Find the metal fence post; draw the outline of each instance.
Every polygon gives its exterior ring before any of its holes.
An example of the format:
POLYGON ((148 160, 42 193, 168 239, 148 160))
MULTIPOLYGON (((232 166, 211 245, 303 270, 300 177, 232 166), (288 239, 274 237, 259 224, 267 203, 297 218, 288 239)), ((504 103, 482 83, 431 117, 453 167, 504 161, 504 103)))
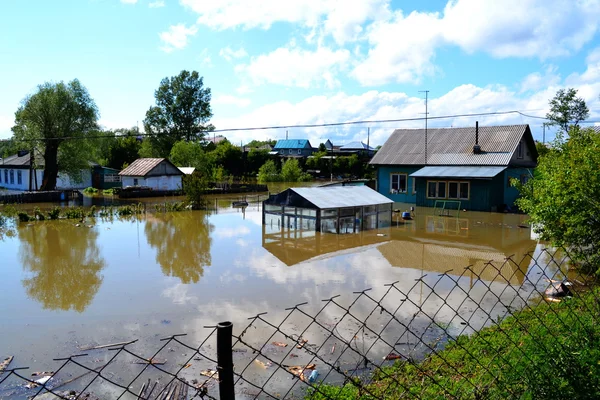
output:
POLYGON ((232 339, 232 332, 233 324, 227 320, 226 322, 222 322, 217 325, 217 361, 219 377, 219 392, 221 400, 235 400, 234 379, 233 372, 232 339))

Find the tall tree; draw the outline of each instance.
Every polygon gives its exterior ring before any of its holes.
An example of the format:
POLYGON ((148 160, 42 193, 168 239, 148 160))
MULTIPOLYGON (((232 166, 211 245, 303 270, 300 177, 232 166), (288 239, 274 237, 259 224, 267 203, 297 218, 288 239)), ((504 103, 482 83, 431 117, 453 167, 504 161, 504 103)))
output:
POLYGON ((211 90, 203 85, 203 78, 195 71, 191 72, 184 70, 178 75, 170 78, 164 78, 155 92, 156 105, 149 108, 144 121, 145 130, 149 137, 150 142, 156 153, 163 157, 168 157, 173 146, 178 140, 200 140, 204 137, 205 132, 214 130, 214 126, 208 123, 212 115, 210 104, 211 96, 211 90))
POLYGON ((138 158, 138 154, 141 148, 141 143, 138 139, 137 135, 138 133, 136 128, 131 128, 129 129, 119 129, 115 130, 115 137, 111 141, 108 151, 107 160, 107 166, 111 168, 120 169, 124 168, 124 165, 128 165, 138 158))
POLYGON ((558 90, 555 96, 549 101, 550 111, 547 113, 546 118, 551 121, 549 125, 559 126, 559 135, 561 136, 569 132, 570 127, 573 126, 578 127, 580 122, 586 119, 589 115, 589 110, 585 102, 581 97, 577 97, 577 90, 572 88, 567 89, 562 89, 558 90))
POLYGON ((87 162, 84 155, 89 148, 86 144, 86 137, 91 136, 98 128, 97 123, 99 116, 97 107, 87 90, 76 78, 68 83, 45 83, 39 86, 36 93, 26 97, 15 114, 16 125, 12 128, 16 140, 23 143, 28 149, 36 147, 42 152, 44 159, 44 178, 40 190, 51 190, 55 188, 60 165, 62 162, 65 172, 71 173, 87 162))

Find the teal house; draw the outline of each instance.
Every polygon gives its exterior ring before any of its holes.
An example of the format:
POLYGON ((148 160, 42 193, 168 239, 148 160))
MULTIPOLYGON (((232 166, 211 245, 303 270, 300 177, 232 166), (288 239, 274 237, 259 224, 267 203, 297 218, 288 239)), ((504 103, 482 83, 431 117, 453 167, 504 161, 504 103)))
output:
POLYGON ((273 149, 273 152, 276 152, 282 157, 305 158, 313 154, 314 150, 307 139, 285 139, 283 140, 278 140, 276 144, 273 149))
POLYGON ((476 211, 495 211, 499 212, 515 210, 515 201, 519 194, 517 189, 511 186, 511 180, 515 178, 524 182, 531 177, 536 166, 538 155, 529 125, 485 126, 479 127, 477 123, 474 127, 452 128, 408 129, 396 129, 370 162, 377 168, 377 191, 395 202, 412 203, 421 206, 433 207, 448 204, 452 207, 476 211))

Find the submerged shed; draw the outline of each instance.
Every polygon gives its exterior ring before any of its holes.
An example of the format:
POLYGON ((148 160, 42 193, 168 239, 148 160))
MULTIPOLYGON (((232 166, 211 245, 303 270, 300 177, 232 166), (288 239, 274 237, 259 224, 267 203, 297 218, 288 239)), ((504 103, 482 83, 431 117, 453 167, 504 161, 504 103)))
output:
POLYGON ((318 187, 290 188, 278 194, 272 195, 263 202, 263 224, 276 226, 282 229, 293 229, 307 231, 338 233, 352 233, 364 230, 383 228, 390 225, 392 214, 392 201, 374 190, 366 186, 332 186, 328 187, 318 187))

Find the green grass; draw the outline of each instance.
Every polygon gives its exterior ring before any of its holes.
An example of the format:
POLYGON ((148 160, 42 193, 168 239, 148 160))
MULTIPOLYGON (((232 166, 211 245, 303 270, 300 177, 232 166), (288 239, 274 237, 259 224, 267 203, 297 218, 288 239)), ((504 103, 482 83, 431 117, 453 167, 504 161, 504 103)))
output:
POLYGON ((457 398, 462 399, 600 399, 600 326, 596 318, 600 313, 599 291, 594 289, 558 303, 542 303, 519 312, 497 324, 470 336, 462 336, 448 345, 446 349, 419 362, 400 361, 375 373, 371 384, 365 385, 348 383, 342 387, 323 385, 307 394, 307 399, 372 399, 376 398, 395 399, 401 397, 431 399, 457 398))

